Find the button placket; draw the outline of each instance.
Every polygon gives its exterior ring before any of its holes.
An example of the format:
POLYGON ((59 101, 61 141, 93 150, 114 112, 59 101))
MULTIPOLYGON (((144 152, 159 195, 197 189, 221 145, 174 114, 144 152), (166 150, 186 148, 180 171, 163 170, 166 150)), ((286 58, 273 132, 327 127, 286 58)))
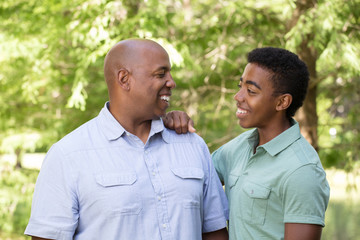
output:
POLYGON ((152 159, 151 152, 148 148, 144 148, 144 158, 151 182, 154 189, 156 200, 156 205, 158 221, 161 225, 160 226, 160 231, 163 239, 167 239, 171 238, 169 220, 168 216, 166 200, 164 196, 163 184, 162 184, 156 162, 152 159))

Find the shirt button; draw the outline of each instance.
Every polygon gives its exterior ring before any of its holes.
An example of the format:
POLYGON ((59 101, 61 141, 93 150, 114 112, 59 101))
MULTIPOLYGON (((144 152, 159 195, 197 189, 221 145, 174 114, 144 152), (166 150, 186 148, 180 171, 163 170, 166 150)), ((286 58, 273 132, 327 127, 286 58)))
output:
POLYGON ((152 175, 155 176, 157 174, 154 172, 152 172, 152 175))
POLYGON ((163 224, 162 227, 165 228, 168 226, 165 224, 163 224))
POLYGON ((158 196, 158 200, 160 201, 161 200, 161 196, 158 196))

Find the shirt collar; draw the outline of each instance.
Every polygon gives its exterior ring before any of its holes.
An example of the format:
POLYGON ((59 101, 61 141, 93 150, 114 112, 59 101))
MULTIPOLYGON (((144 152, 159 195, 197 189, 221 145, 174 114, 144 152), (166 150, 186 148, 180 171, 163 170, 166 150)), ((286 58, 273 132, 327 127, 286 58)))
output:
POLYGON ((160 133, 164 141, 168 143, 169 141, 169 135, 168 131, 164 126, 162 119, 161 118, 157 120, 152 120, 151 128, 149 136, 149 138, 155 135, 156 134, 160 133))
MULTIPOLYGON (((301 137, 301 135, 299 125, 294 119, 290 119, 291 125, 292 126, 280 134, 270 141, 260 146, 261 147, 265 149, 271 156, 275 156, 289 146, 294 142, 301 137)), ((258 133, 257 129, 254 129, 252 133, 250 135, 248 139, 250 146, 256 146, 254 145, 258 143, 258 133)))
MULTIPOLYGON (((109 141, 119 139, 126 131, 110 112, 108 108, 109 101, 108 103, 107 101, 99 114, 100 124, 104 134, 109 141)), ((169 139, 169 134, 167 129, 164 126, 162 119, 161 118, 158 120, 152 120, 150 134, 149 133, 149 138, 154 135, 158 133, 162 133, 162 137, 167 143, 169 139), (166 131, 163 130, 165 129, 166 131)))

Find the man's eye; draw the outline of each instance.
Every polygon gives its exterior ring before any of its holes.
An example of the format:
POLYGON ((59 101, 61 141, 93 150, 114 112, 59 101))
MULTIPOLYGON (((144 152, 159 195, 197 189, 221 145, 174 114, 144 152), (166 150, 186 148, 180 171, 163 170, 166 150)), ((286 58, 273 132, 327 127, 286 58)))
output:
POLYGON ((238 88, 241 89, 242 88, 242 84, 238 84, 238 88))
POLYGON ((155 75, 160 78, 161 78, 165 77, 166 73, 164 72, 160 72, 155 75))

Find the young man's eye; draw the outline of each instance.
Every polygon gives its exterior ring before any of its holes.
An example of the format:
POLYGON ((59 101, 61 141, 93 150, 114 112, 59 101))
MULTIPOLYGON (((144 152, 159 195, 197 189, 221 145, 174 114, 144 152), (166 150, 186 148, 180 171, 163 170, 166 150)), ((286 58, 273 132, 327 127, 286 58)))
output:
POLYGON ((238 84, 238 88, 241 89, 242 88, 242 84, 240 84, 242 83, 238 84))
POLYGON ((255 94, 257 92, 252 91, 249 87, 247 90, 250 94, 255 94))

